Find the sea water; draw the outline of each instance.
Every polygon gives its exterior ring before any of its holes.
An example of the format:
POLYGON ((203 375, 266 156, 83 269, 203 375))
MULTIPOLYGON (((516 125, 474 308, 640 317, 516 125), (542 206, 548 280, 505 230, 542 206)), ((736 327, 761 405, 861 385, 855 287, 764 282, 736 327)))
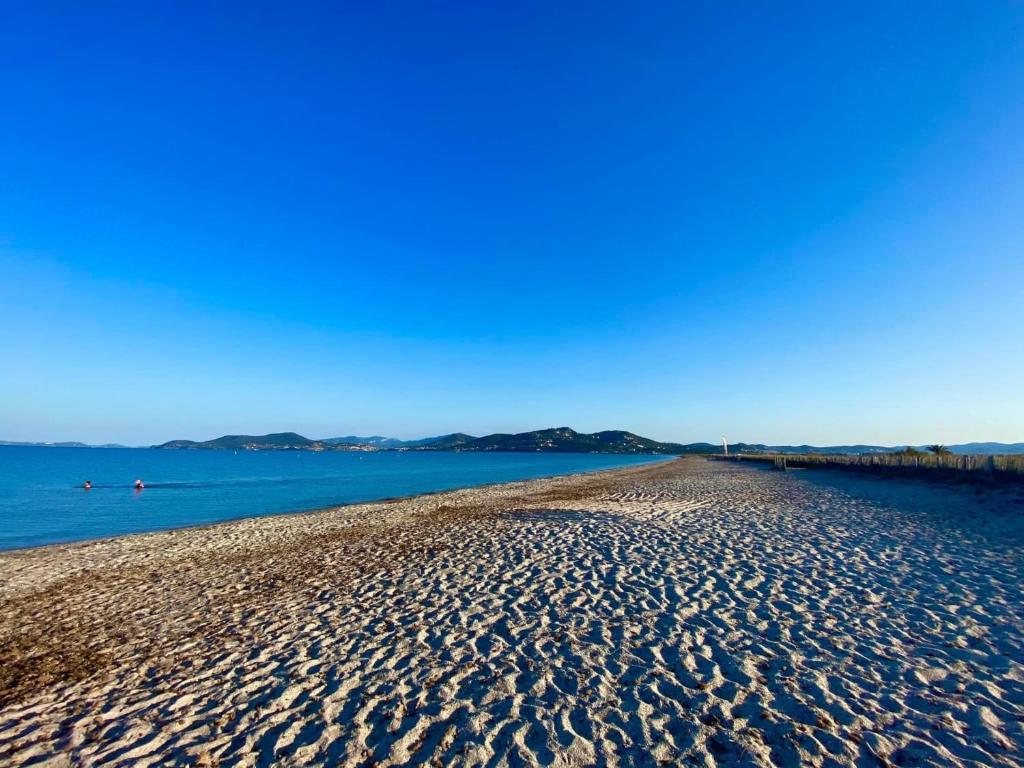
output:
POLYGON ((633 455, 532 453, 225 451, 0 446, 0 549, 100 538, 121 534, 211 523, 237 518, 312 509, 478 485, 627 466, 665 459, 661 456, 633 455), (136 479, 142 479, 146 488, 138 492, 131 487, 136 479), (82 489, 85 479, 93 482, 91 491, 82 489))

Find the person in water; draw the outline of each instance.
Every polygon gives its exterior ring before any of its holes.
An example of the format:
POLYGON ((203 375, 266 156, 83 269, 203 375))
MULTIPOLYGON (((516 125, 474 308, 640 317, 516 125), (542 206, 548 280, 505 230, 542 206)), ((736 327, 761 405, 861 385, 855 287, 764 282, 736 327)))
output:
POLYGON ((140 490, 144 488, 144 485, 141 479, 137 479, 134 484, 134 488, 137 490, 140 490))
POLYGON ((91 481, 92 480, 87 480, 84 482, 84 486, 83 486, 85 490, 90 490, 92 486, 91 481))

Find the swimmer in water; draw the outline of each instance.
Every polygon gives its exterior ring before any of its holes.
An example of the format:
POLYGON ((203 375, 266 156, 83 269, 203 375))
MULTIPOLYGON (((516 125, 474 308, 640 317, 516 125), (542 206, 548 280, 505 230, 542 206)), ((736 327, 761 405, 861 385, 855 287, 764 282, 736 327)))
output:
POLYGON ((137 479, 134 484, 134 488, 137 490, 140 490, 144 488, 144 485, 141 479, 137 479))
POLYGON ((86 490, 90 490, 92 486, 91 481, 92 480, 86 480, 84 483, 83 488, 86 490))

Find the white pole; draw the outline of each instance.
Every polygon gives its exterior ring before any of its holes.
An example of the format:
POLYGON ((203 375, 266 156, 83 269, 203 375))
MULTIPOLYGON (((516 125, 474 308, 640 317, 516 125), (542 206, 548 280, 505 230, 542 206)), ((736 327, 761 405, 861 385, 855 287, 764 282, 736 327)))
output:
POLYGON ((724 435, 722 439, 723 441, 723 446, 724 456, 729 456, 727 439, 724 435))

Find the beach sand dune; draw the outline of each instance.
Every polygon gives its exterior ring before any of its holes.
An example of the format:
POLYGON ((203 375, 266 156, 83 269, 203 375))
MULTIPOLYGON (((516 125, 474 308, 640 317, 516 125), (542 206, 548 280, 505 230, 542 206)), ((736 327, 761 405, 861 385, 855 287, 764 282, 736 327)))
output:
POLYGON ((1013 492, 937 486, 906 480, 876 480, 824 471, 781 473, 696 458, 593 475, 526 482, 186 530, 0 554, 0 765, 420 765, 816 765, 1024 765, 1024 506, 1013 492))

